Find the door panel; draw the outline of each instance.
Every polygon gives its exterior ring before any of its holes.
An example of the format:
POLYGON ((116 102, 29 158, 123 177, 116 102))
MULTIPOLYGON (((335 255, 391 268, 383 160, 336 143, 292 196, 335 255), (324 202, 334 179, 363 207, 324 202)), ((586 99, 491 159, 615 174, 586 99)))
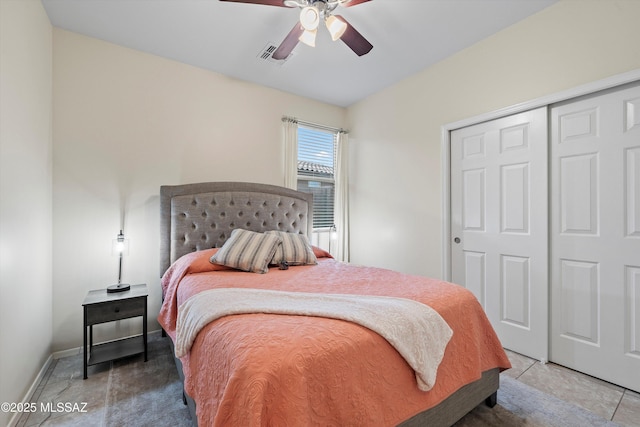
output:
POLYGON ((626 227, 626 237, 640 237, 640 147, 625 149, 626 167, 625 173, 626 201, 625 205, 626 227))
POLYGON ((597 235, 598 231, 598 168, 598 155, 593 153, 564 157, 559 159, 560 163, 559 183, 561 193, 560 197, 561 203, 560 210, 562 234, 571 234, 597 235))
POLYGON ((528 296, 530 292, 529 285, 529 258, 525 257, 509 256, 502 255, 501 258, 501 268, 502 272, 501 277, 501 312, 502 314, 501 321, 512 325, 526 328, 530 328, 530 314, 529 312, 530 304, 528 296))
POLYGON ((484 169, 473 170, 463 171, 463 177, 464 183, 462 188, 463 224, 464 231, 485 231, 485 209, 484 205, 486 200, 485 187, 484 169))
POLYGON ((625 329, 627 333, 625 337, 625 351, 633 356, 640 357, 640 327, 638 326, 640 323, 640 267, 635 267, 625 266, 627 311, 628 315, 626 319, 627 323, 625 329))
POLYGON ((548 290, 547 203, 547 112, 546 107, 454 131, 451 135, 451 189, 452 239, 459 238, 452 243, 452 281, 470 289, 482 304, 504 347, 543 361, 548 359, 548 290))
POLYGON ((640 391, 640 298, 638 294, 640 277, 640 188, 640 111, 640 87, 636 84, 553 106, 551 110, 550 147, 551 171, 550 179, 551 221, 550 269, 551 287, 551 360, 608 381, 640 391))
POLYGON ((561 333, 563 337, 594 344, 598 344, 599 340, 598 331, 599 322, 598 303, 600 291, 598 268, 597 263, 568 260, 560 260, 562 293, 561 328, 561 333))
POLYGON ((529 229, 529 165, 526 163, 522 164, 501 166, 501 211, 501 231, 504 233, 528 233, 529 229))
POLYGON ((464 251, 464 281, 466 288, 472 291, 483 307, 486 305, 485 296, 486 276, 485 253, 469 251, 464 251))

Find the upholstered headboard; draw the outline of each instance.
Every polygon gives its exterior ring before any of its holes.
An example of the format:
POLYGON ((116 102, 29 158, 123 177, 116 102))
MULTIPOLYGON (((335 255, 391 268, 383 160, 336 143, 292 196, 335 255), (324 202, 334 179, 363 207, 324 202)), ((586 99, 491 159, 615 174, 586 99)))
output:
POLYGON ((160 186, 161 239, 160 274, 162 275, 175 260, 190 252, 222 246, 234 228, 240 228, 260 232, 275 230, 305 234, 310 238, 312 229, 313 196, 309 193, 305 193, 282 187, 264 184, 235 182, 211 182, 168 186, 160 186))

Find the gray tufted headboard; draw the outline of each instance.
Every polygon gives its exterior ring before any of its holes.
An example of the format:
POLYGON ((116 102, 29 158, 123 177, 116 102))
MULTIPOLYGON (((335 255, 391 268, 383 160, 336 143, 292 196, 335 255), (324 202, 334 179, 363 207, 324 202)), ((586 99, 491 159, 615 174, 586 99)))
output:
POLYGON ((282 187, 264 184, 236 182, 212 182, 167 186, 160 186, 161 239, 160 274, 162 275, 175 260, 190 252, 222 246, 234 228, 242 228, 259 232, 274 230, 300 233, 311 237, 312 227, 313 197, 311 193, 305 193, 282 187))

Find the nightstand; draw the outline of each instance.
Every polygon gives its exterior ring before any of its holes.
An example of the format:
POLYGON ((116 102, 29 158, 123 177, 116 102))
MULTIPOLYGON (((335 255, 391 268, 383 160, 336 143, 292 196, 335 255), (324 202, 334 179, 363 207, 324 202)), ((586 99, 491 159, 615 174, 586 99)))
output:
POLYGON ((145 362, 148 360, 147 355, 147 299, 148 293, 146 283, 137 285, 132 285, 128 291, 113 293, 107 293, 106 289, 89 291, 83 303, 84 311, 84 379, 87 379, 87 366, 96 364, 120 358, 143 353, 145 362), (93 325, 140 316, 143 318, 143 335, 126 338, 93 346, 93 325), (89 333, 89 341, 87 337, 87 329, 89 333))

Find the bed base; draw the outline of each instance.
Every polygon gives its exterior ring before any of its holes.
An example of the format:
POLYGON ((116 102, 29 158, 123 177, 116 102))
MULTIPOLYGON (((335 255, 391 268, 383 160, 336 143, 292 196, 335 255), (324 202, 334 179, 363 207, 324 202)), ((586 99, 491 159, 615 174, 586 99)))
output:
POLYGON ((399 425, 401 427, 438 426, 451 426, 478 405, 484 403, 492 409, 497 403, 497 392, 499 385, 499 369, 495 368, 482 373, 482 377, 478 380, 464 386, 435 407, 420 413, 399 425))
POLYGON ((183 389, 182 394, 183 403, 188 406, 193 426, 197 426, 196 405, 194 400, 189 396, 187 394, 184 389, 184 375, 181 360, 175 356, 175 349, 174 344, 171 338, 167 337, 169 342, 176 367, 179 377, 183 385, 183 389))
MULTIPOLYGON (((438 427, 448 427, 452 425, 477 406, 483 402, 492 409, 497 403, 497 391, 499 387, 499 368, 484 371, 480 379, 464 386, 435 407, 422 412, 401 423, 398 427, 419 427, 423 426, 438 427)), ((193 426, 197 426, 196 403, 183 389, 183 403, 188 406, 193 426)), ((180 379, 184 385, 184 376, 180 359, 173 356, 180 379)), ((168 337, 173 355, 175 354, 173 341, 168 337)))

